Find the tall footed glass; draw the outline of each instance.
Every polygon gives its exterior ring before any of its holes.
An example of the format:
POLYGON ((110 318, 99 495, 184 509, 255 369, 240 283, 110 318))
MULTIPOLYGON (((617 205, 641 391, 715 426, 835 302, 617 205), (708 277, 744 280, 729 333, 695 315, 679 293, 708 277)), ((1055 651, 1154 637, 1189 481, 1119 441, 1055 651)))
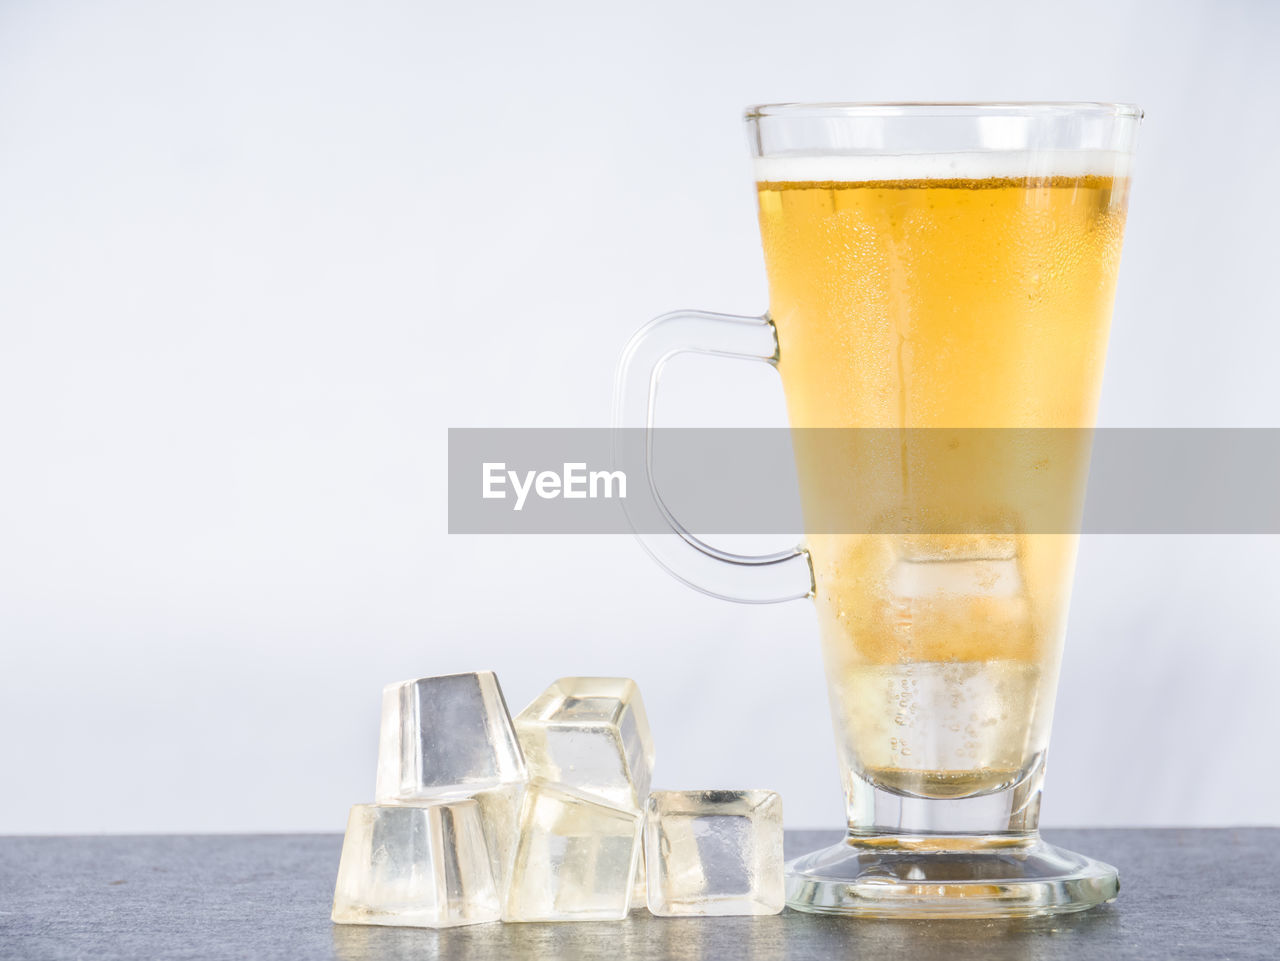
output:
POLYGON ((661 362, 680 350, 707 352, 776 364, 786 396, 806 525, 805 546, 763 557, 741 557, 706 545, 675 522, 677 536, 640 535, 657 560, 688 583, 722 597, 759 603, 810 595, 817 605, 829 695, 846 797, 848 834, 842 842, 788 864, 788 904, 801 910, 871 916, 1017 916, 1080 910, 1116 896, 1116 869, 1045 843, 1037 834, 1039 802, 1076 549, 1072 528, 1034 515, 1046 498, 1074 510, 1083 496, 1088 430, 1095 423, 1140 110, 1109 104, 828 104, 765 106, 748 111, 770 301, 769 315, 751 318, 685 312, 660 318, 634 338, 620 368, 615 420, 623 426, 647 426, 661 362))

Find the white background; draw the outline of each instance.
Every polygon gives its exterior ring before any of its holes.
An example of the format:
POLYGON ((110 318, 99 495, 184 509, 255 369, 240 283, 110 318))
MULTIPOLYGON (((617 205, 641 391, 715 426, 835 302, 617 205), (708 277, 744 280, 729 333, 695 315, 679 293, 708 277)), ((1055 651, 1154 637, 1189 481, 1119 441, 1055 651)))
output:
MULTIPOLYGON (((1263 2, 868 4, 855 2, 585 3, 56 2, 6 0, 0 21, 0 832, 340 831, 349 803, 371 799, 380 685, 407 675, 496 669, 516 710, 559 674, 630 674, 642 685, 658 744, 659 787, 760 786, 782 791, 790 827, 839 824, 841 804, 811 608, 743 608, 697 596, 654 567, 630 539, 448 537, 444 480, 448 426, 606 425, 615 359, 631 331, 650 316, 681 305, 760 313, 766 297, 740 109, 752 102, 811 99, 1098 99, 1135 101, 1147 108, 1101 416, 1108 426, 1275 426, 1280 419, 1277 307, 1280 6, 1263 2)), ((1044 809, 1047 825, 1275 823, 1280 538, 1091 538, 1082 550, 1044 809)), ((684 366, 702 421, 781 423, 781 398, 771 372, 684 366)))

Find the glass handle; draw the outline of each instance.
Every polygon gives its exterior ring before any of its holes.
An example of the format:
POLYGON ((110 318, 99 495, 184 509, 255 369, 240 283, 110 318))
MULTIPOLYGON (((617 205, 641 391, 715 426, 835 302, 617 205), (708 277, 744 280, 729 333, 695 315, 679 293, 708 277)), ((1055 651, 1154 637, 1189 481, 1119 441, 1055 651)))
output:
POLYGON ((679 353, 696 353, 776 364, 779 349, 775 329, 768 317, 750 317, 695 311, 678 311, 656 318, 636 333, 625 349, 619 365, 614 404, 614 427, 637 430, 615 430, 616 443, 644 443, 643 460, 649 492, 672 533, 651 533, 632 527, 641 544, 657 563, 682 582, 710 596, 745 603, 773 603, 813 596, 814 581, 808 552, 799 546, 771 554, 743 555, 719 550, 696 537, 670 513, 655 484, 652 460, 652 437, 654 402, 666 362, 679 353))

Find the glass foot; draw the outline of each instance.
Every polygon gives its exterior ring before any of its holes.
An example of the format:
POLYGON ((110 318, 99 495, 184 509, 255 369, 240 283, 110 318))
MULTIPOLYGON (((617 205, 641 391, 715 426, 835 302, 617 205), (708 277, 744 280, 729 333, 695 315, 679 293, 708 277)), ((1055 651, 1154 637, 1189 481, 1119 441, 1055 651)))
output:
POLYGON ((1009 838, 982 836, 956 837, 850 837, 838 844, 795 859, 786 866, 787 904, 794 909, 814 913, 887 918, 978 918, 1026 917, 1080 911, 1115 899, 1120 885, 1115 867, 1049 844, 1034 835, 1009 838))

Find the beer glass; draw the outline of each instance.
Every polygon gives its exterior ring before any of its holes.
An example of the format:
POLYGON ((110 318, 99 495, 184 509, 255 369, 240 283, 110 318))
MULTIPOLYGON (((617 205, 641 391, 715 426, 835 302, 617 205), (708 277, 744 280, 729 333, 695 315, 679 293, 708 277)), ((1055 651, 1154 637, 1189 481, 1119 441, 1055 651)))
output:
MULTIPOLYGON (((763 318, 684 311, 658 318, 633 337, 619 369, 614 424, 647 428, 664 361, 689 350, 773 364, 781 377, 793 436, 823 428, 903 437, 876 469, 894 476, 866 509, 876 517, 928 518, 922 522, 832 530, 809 521, 834 499, 861 506, 864 457, 809 456, 797 441, 796 464, 806 528, 804 545, 764 556, 742 556, 708 544, 669 517, 675 534, 638 534, 657 561, 687 584, 721 598, 758 603, 811 597, 817 606, 830 703, 846 799, 846 839, 787 864, 788 904, 806 912, 893 917, 1002 917, 1072 912, 1115 898, 1119 881, 1114 867, 1048 844, 1037 835, 1040 794, 1077 543, 1075 531, 1042 530, 1022 516, 1018 498, 988 484, 977 524, 957 484, 932 480, 916 463, 917 438, 932 431, 1030 431, 1093 428, 1111 316, 1139 110, 1127 105, 1080 103, 769 104, 746 112, 770 296, 763 318)), ((1066 485, 1082 494, 1085 471, 1075 470, 1066 485)), ((1029 473, 1054 462, 1048 455, 1027 461, 1029 473)))

